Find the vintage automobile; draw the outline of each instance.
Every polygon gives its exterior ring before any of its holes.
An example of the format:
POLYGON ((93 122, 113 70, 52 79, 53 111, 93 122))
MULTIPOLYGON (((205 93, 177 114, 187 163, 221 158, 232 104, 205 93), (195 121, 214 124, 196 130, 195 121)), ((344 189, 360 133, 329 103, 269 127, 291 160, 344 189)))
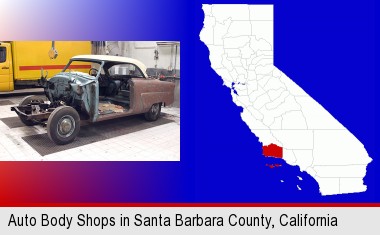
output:
MULTIPOLYGON (((162 105, 171 105, 174 100, 174 83, 162 81, 147 76, 145 65, 138 60, 126 57, 99 55, 79 55, 73 57, 60 73, 48 80, 42 75, 40 81, 48 101, 42 99, 35 96, 28 96, 23 99, 18 106, 11 107, 11 110, 16 112, 23 123, 28 126, 38 124, 46 125, 49 138, 57 144, 61 145, 71 143, 79 133, 81 121, 95 122, 137 114, 145 114, 146 121, 154 121, 159 118, 162 105), (89 74, 70 70, 76 66, 70 66, 74 61, 82 63, 89 68, 89 74)), ((40 73, 43 74, 43 68, 40 73)))

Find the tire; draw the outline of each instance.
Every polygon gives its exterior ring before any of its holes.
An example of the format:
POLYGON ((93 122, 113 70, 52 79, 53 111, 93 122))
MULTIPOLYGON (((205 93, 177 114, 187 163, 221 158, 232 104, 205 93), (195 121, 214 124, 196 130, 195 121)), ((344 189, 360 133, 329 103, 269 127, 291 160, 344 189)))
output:
POLYGON ((58 145, 62 145, 70 143, 75 139, 78 134, 80 130, 80 117, 77 111, 73 108, 69 106, 60 106, 54 110, 51 114, 48 119, 47 126, 47 132, 50 139, 58 145))
POLYGON ((25 97, 20 101, 20 105, 25 105, 29 104, 32 100, 36 101, 40 101, 38 102, 42 103, 45 101, 42 98, 34 95, 30 95, 25 97))
POLYGON ((147 113, 145 113, 145 119, 148 121, 155 121, 159 118, 161 111, 161 103, 155 103, 157 104, 153 104, 147 113))
MULTIPOLYGON (((43 104, 44 100, 34 95, 30 95, 25 97, 21 100, 19 105, 26 105, 30 103, 32 102, 30 101, 36 100, 43 104)), ((19 116, 20 120, 26 125, 28 126, 32 126, 38 124, 35 121, 31 120, 27 120, 25 117, 19 116)))

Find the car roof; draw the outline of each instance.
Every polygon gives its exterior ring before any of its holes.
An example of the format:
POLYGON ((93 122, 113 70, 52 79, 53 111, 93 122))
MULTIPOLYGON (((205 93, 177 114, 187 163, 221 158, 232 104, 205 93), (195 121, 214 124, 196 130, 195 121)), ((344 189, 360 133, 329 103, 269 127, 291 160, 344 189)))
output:
POLYGON ((147 67, 140 61, 132 58, 119 56, 103 55, 78 55, 73 57, 72 58, 72 59, 77 60, 85 60, 104 61, 116 63, 122 63, 133 64, 140 68, 143 73, 144 73, 145 77, 148 77, 146 73, 147 67))

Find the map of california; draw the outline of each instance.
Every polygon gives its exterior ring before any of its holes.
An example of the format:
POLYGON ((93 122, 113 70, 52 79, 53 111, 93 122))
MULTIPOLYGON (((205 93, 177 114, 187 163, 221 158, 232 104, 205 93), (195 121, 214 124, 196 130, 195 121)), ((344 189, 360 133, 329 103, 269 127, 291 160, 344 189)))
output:
MULTIPOLYGON (((224 85, 230 88, 233 102, 243 108, 241 118, 258 138, 263 146, 263 156, 281 158, 289 165, 297 166, 316 180, 322 195, 328 195, 363 192, 368 188, 362 181, 366 174, 367 165, 372 161, 362 143, 321 105, 311 97, 300 87, 273 65, 274 48, 273 37, 273 5, 261 5, 215 4, 202 6, 205 15, 204 26, 200 34, 200 38, 209 49, 211 66, 219 76, 223 79, 224 85)), ((269 165, 272 169, 281 165, 269 165)))

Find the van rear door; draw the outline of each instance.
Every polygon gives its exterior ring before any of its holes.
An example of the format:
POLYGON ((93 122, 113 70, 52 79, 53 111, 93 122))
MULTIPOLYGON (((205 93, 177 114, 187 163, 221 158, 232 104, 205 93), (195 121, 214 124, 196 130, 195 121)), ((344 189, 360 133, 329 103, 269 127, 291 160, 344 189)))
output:
POLYGON ((14 89, 13 78, 12 69, 12 65, 11 48, 9 43, 1 43, 0 46, 0 92, 5 91, 13 91, 14 89))

